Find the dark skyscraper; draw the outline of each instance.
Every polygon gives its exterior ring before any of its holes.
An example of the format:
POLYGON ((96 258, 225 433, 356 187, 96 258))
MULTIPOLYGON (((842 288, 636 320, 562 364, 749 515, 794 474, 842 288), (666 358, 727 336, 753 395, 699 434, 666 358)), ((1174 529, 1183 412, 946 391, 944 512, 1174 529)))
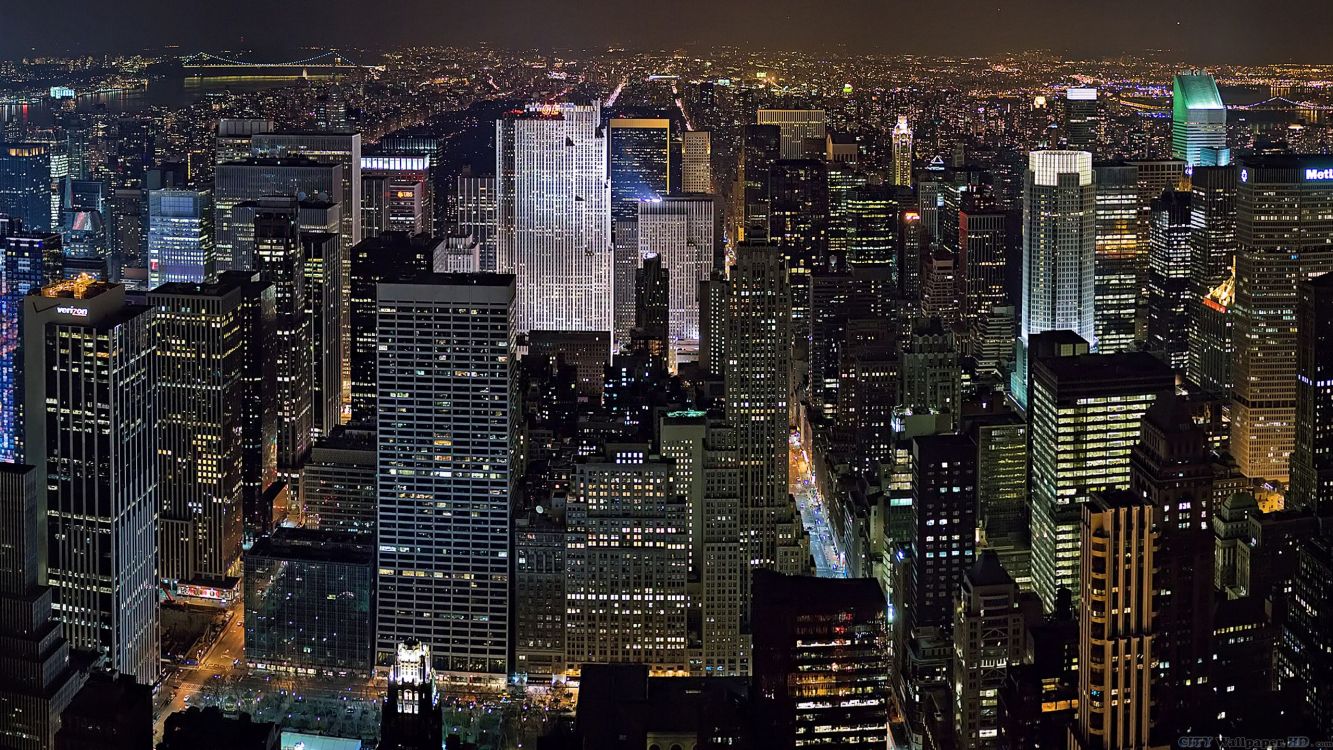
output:
POLYGON ((352 424, 373 425, 376 418, 376 291, 378 283, 429 272, 432 268, 435 243, 427 234, 413 236, 398 232, 387 232, 359 243, 351 249, 351 326, 352 424))
POLYGON ((0 610, 6 614, 0 621, 0 697, 0 744, 20 750, 50 750, 62 714, 83 682, 83 675, 76 671, 62 627, 53 612, 52 589, 46 585, 45 532, 45 487, 39 483, 39 472, 35 467, 5 463, 0 464, 0 610))
POLYGON ((889 669, 886 639, 886 610, 883 592, 869 579, 843 581, 781 575, 767 570, 755 573, 753 673, 754 694, 760 714, 756 725, 763 730, 761 747, 783 750, 804 746, 804 739, 816 733, 833 748, 882 748, 886 745, 889 669))
POLYGON ((220 274, 219 285, 239 288, 241 297, 238 313, 242 333, 240 340, 243 372, 240 422, 242 502, 245 536, 252 540, 269 532, 275 522, 273 503, 277 474, 277 432, 278 404, 276 359, 271 350, 277 345, 276 287, 252 272, 234 271, 220 274))
POLYGON ((1153 617, 1152 725, 1165 743, 1205 725, 1212 717, 1208 710, 1212 631, 1214 542, 1212 519, 1214 465, 1210 459, 1204 431, 1196 425, 1186 403, 1171 394, 1161 396, 1147 411, 1142 422, 1141 438, 1130 454, 1130 485, 1133 493, 1152 505, 1158 537, 1155 558, 1153 617))
POLYGON ((1324 517, 1333 517, 1333 272, 1303 282, 1299 287, 1296 318, 1297 336, 1297 370, 1295 440, 1291 460, 1291 480, 1287 500, 1288 506, 1309 509, 1324 517))
POLYGON ((274 285, 275 293, 276 327, 275 346, 272 352, 276 368, 278 425, 277 458, 279 476, 291 486, 295 486, 301 464, 310 446, 312 418, 311 380, 313 355, 311 321, 307 315, 308 291, 305 280, 302 242, 298 222, 298 202, 294 199, 262 199, 256 212, 254 228, 256 265, 260 278, 274 285))
POLYGON ((1189 343, 1189 311, 1194 292, 1190 276, 1190 193, 1167 191, 1153 203, 1148 255, 1146 348, 1180 373, 1188 366, 1189 343))
POLYGON ((670 121, 664 118, 625 118, 615 117, 609 120, 609 172, 612 220, 634 220, 638 214, 637 202, 663 198, 670 193, 670 167, 671 145, 670 121))
POLYGON ((21 220, 26 228, 35 231, 55 231, 57 227, 54 222, 51 210, 51 170, 49 146, 37 143, 0 143, 0 213, 21 220))
POLYGON ((912 627, 946 627, 950 624, 954 601, 964 571, 972 565, 975 549, 977 469, 977 449, 969 435, 932 435, 915 438, 912 445, 912 508, 914 527, 910 544, 912 552, 912 580, 903 602, 912 627))
POLYGON ((738 241, 763 242, 768 239, 770 229, 771 177, 772 168, 781 157, 781 138, 778 126, 750 124, 744 127, 742 140, 737 190, 740 201, 738 241))

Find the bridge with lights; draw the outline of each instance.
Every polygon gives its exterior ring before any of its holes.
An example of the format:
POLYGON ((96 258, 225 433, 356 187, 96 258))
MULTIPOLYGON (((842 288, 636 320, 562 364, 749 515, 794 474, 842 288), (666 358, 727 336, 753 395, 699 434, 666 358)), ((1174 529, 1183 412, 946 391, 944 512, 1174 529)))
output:
POLYGON ((382 66, 372 66, 362 65, 338 50, 325 50, 303 59, 275 62, 237 60, 221 55, 205 52, 199 52, 182 59, 182 68, 187 76, 201 77, 256 76, 298 77, 344 75, 360 72, 377 72, 383 70, 382 66))

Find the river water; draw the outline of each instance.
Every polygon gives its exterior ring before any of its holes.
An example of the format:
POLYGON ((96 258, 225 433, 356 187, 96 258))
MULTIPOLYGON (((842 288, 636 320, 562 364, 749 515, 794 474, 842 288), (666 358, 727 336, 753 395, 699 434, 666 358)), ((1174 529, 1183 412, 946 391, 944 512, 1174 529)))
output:
MULTIPOLYGON (((135 113, 154 107, 180 108, 196 102, 210 94, 253 91, 300 84, 300 78, 248 76, 244 77, 199 78, 161 78, 151 80, 146 88, 99 94, 80 95, 76 100, 77 110, 83 112, 135 113)), ((0 123, 17 118, 26 120, 36 126, 51 124, 53 111, 60 106, 57 102, 45 100, 39 103, 25 104, 0 104, 0 123)))

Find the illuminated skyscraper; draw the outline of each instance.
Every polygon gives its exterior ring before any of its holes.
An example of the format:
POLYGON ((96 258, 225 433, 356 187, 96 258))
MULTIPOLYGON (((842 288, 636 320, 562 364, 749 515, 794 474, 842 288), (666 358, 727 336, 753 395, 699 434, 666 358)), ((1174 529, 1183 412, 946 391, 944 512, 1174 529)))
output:
POLYGON ((911 628, 946 627, 951 623, 955 598, 964 573, 972 565, 976 550, 977 470, 977 448, 969 435, 920 435, 911 442, 911 508, 912 526, 908 543, 912 555, 911 578, 902 598, 902 605, 911 628))
POLYGON ((1301 283, 1297 307, 1297 376, 1295 429, 1287 507, 1312 509, 1322 517, 1333 517, 1333 434, 1329 431, 1333 422, 1333 274, 1325 274, 1301 283))
POLYGON ((780 131, 780 158, 786 160, 813 158, 823 153, 826 136, 826 113, 822 110, 800 110, 758 109, 756 123, 763 125, 776 125, 780 131))
POLYGON ((691 640, 699 646, 691 648, 692 673, 717 676, 740 675, 749 673, 749 647, 741 633, 743 607, 741 602, 742 580, 750 576, 749 567, 742 558, 739 543, 739 504, 735 458, 735 429, 714 415, 698 411, 668 412, 660 421, 661 456, 674 461, 674 484, 687 496, 690 538, 689 557, 690 580, 699 584, 690 586, 691 596, 691 640))
POLYGON ((457 186, 457 228, 459 232, 471 235, 478 242, 480 271, 485 272, 498 272, 497 228, 498 224, 497 209, 496 181, 494 177, 459 176, 457 186))
POLYGON ((600 105, 551 104, 530 106, 497 122, 496 152, 497 156, 498 247, 501 270, 514 273, 517 279, 516 324, 518 332, 533 330, 613 330, 613 276, 606 138, 602 135, 600 105))
POLYGON ((332 193, 332 200, 341 205, 341 234, 343 247, 350 247, 362 239, 361 216, 361 172, 362 166, 361 135, 355 132, 255 133, 251 139, 253 153, 260 157, 275 158, 306 157, 321 162, 340 165, 338 186, 332 193))
POLYGON ((152 378, 153 349, 150 308, 128 306, 123 287, 83 278, 50 285, 24 299, 25 457, 45 477, 49 579, 56 595, 56 612, 73 647, 103 653, 111 668, 150 684, 159 676, 159 624, 156 574, 158 507, 155 391, 152 378))
POLYGON ((913 182, 913 134, 906 115, 899 115, 892 132, 893 184, 899 186, 911 186, 913 182))
POLYGON ((1022 313, 1011 392, 1021 406, 1027 405, 1028 351, 1030 336, 1049 330, 1071 330, 1087 341, 1094 342, 1095 219, 1095 188, 1091 154, 1084 151, 1035 151, 1030 153, 1023 194, 1023 256, 1022 313))
POLYGON ((1079 692, 1077 725, 1071 731, 1070 747, 1085 750, 1144 750, 1149 744, 1154 628, 1154 564, 1157 538, 1154 508, 1149 502, 1127 491, 1110 491, 1094 494, 1082 509, 1081 544, 1083 559, 1079 603, 1079 692))
POLYGON ((1033 361, 1029 411, 1031 443, 1030 469, 1032 560, 1034 587, 1049 612, 1055 606, 1057 589, 1062 586, 1077 592, 1079 576, 1079 507, 1093 492, 1130 487, 1130 450, 1138 443, 1142 417, 1156 398, 1174 388, 1174 376, 1166 364, 1144 352, 1131 352, 1105 355, 1039 356, 1033 361))
POLYGON ((380 746, 398 750, 432 750, 438 745, 443 746, 444 731, 443 718, 433 665, 436 661, 428 644, 418 640, 410 640, 396 645, 396 651, 389 651, 392 666, 388 680, 388 691, 383 703, 380 737, 380 746))
POLYGON ((241 339, 244 335, 244 290, 233 284, 189 284, 174 282, 158 286, 148 297, 154 309, 155 370, 158 412, 157 458, 160 495, 159 578, 187 583, 197 577, 220 578, 238 573, 243 529, 242 487, 245 347, 241 339))
POLYGON ((713 193, 711 157, 711 135, 709 131, 685 131, 681 138, 682 148, 681 183, 680 190, 684 193, 713 193))
POLYGON ((510 600, 510 515, 517 478, 519 413, 515 343, 515 280, 510 274, 426 274, 407 281, 379 283, 377 292, 378 408, 378 582, 377 651, 382 662, 392 658, 398 643, 414 638, 431 647, 433 665, 446 671, 477 674, 502 681, 509 662, 510 600), (436 374, 423 380, 422 371, 436 374))
POLYGON ((581 462, 573 474, 567 508, 568 525, 566 551, 566 662, 573 670, 586 663, 631 662, 647 664, 653 673, 683 675, 689 672, 687 625, 690 548, 690 517, 687 497, 675 482, 674 462, 649 455, 649 445, 608 445, 606 456, 581 462))
POLYGON ((211 191, 191 189, 163 189, 148 191, 148 235, 149 287, 153 288, 166 283, 202 283, 212 280, 219 268, 214 245, 213 212, 211 191))
POLYGON ((0 213, 21 220, 30 231, 52 231, 57 230, 51 208, 51 154, 49 145, 37 143, 0 143, 0 213))
POLYGON ((1226 109, 1212 75, 1201 71, 1184 71, 1175 75, 1173 84, 1172 156, 1185 161, 1189 167, 1226 165, 1230 160, 1226 144, 1226 109))
POLYGON ((1323 160, 1310 157, 1286 156, 1251 159, 1241 165, 1237 202, 1237 250, 1233 332, 1233 389, 1230 451, 1244 475, 1286 482, 1294 437, 1297 390, 1297 332, 1291 321, 1297 304, 1297 288, 1301 281, 1333 270, 1333 181, 1321 178, 1323 160))
POLYGON ((1094 169, 1096 187, 1094 285, 1094 326, 1098 350, 1104 354, 1132 350, 1136 336, 1138 298, 1143 281, 1139 277, 1143 271, 1147 248, 1139 243, 1139 199, 1137 166, 1124 164, 1098 165, 1094 169))
POLYGON ((744 244, 736 247, 736 262, 731 271, 727 315, 727 360, 725 370, 727 389, 727 417, 736 427, 740 478, 741 552, 750 567, 792 572, 803 570, 806 564, 790 516, 787 482, 792 325, 791 318, 791 289, 781 253, 773 246, 744 244))
POLYGON ((669 275, 669 290, 668 331, 670 344, 678 358, 692 359, 697 356, 699 337, 699 282, 707 280, 721 257, 721 225, 712 196, 686 196, 637 203, 637 257, 658 254, 669 275))
POLYGON ((0 461, 19 461, 23 454, 23 362, 19 347, 21 341, 20 312, 27 295, 61 278, 62 262, 60 236, 53 233, 24 231, 19 222, 0 220, 0 257, 3 263, 0 278, 0 461))
POLYGON ((432 180, 429 157, 420 155, 375 155, 361 156, 362 204, 362 237, 372 237, 384 231, 403 231, 415 234, 427 231, 433 224, 432 180))
POLYGON ((887 639, 887 609, 884 594, 872 579, 843 580, 781 575, 765 570, 755 575, 754 680, 758 735, 755 746, 767 748, 799 748, 804 740, 816 737, 822 745, 840 748, 884 748, 888 743, 890 672, 887 639))
POLYGON ((1100 120, 1098 106, 1098 92, 1096 88, 1076 87, 1067 90, 1066 95, 1065 127, 1068 147, 1071 149, 1092 151, 1096 147, 1100 120))

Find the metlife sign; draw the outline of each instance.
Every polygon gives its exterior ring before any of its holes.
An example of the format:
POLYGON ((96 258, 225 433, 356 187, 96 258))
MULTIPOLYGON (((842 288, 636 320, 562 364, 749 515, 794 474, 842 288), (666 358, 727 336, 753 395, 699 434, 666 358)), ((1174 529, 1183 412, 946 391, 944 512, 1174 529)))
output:
POLYGON ((1326 168, 1305 168, 1304 173, 1304 180, 1307 182, 1333 182, 1333 166, 1326 168))

